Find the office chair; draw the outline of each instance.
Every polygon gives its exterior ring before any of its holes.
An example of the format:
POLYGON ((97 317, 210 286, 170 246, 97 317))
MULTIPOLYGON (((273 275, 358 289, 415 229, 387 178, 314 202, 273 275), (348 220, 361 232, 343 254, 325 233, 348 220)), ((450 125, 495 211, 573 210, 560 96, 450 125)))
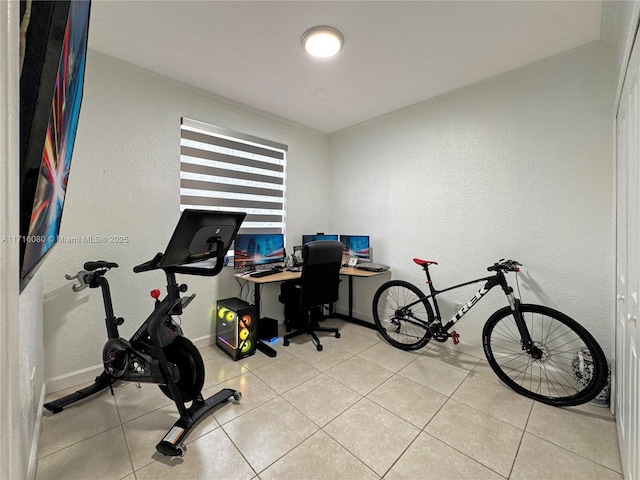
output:
POLYGON ((289 326, 296 323, 301 325, 298 330, 283 337, 284 345, 288 347, 290 339, 305 333, 311 335, 319 352, 323 349, 316 332, 334 333, 336 338, 340 338, 339 328, 327 328, 318 326, 318 320, 322 318, 322 310, 323 306, 337 301, 339 297, 339 273, 342 259, 343 245, 339 241, 325 240, 320 240, 307 243, 303 248, 303 263, 301 279, 291 282, 282 283, 279 300, 285 304, 285 323, 289 326))

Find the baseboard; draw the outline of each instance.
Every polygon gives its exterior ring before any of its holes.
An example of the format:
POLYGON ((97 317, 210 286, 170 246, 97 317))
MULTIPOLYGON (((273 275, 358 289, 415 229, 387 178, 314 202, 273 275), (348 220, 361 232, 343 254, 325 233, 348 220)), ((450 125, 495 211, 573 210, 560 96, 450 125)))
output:
POLYGON ((204 335, 206 336, 199 337, 195 339, 189 339, 197 348, 201 348, 209 346, 215 344, 215 335, 204 335))
MULTIPOLYGON (((353 310, 352 314, 354 319, 356 319, 355 323, 359 324, 366 327, 374 329, 376 328, 375 323, 373 319, 371 319, 371 312, 362 312, 357 310, 353 310)), ((341 308, 336 310, 336 313, 344 317, 348 317, 348 309, 343 309, 341 308)))
POLYGON ((104 370, 103 364, 94 366, 72 372, 49 379, 46 383, 46 394, 53 393, 85 383, 93 382, 104 370))
POLYGON ((26 478, 29 480, 35 479, 37 467, 39 439, 41 428, 44 401, 46 393, 46 385, 43 383, 39 400, 37 405, 38 405, 33 437, 30 452, 27 474, 26 478))

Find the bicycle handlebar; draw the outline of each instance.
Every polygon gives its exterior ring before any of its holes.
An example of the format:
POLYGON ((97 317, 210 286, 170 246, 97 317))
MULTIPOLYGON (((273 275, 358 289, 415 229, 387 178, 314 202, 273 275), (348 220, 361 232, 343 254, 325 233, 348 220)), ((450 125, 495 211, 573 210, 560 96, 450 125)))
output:
POLYGON ((486 269, 489 271, 500 271, 519 272, 519 267, 523 265, 514 260, 508 260, 502 259, 492 265, 486 269))

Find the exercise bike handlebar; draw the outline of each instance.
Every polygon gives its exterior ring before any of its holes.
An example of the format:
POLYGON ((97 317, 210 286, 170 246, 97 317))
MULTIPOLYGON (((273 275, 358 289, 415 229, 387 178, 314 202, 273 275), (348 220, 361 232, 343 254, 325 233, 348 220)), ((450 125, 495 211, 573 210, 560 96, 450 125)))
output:
POLYGON ((136 266, 132 269, 134 273, 138 273, 152 270, 157 269, 159 264, 163 257, 163 253, 159 252, 154 256, 154 258, 149 261, 136 266))
POLYGON ((73 292, 78 292, 88 287, 90 282, 87 281, 91 273, 84 270, 82 270, 72 276, 65 273, 65 280, 78 280, 79 283, 76 285, 72 285, 73 292))

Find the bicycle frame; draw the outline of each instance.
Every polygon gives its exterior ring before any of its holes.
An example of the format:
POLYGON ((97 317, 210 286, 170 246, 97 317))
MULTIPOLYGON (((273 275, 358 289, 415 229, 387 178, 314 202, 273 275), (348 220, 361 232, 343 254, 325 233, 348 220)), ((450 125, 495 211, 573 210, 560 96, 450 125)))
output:
POLYGON ((477 279, 452 286, 442 290, 437 290, 433 285, 428 270, 425 269, 431 294, 424 298, 431 298, 434 306, 435 314, 437 320, 442 324, 440 310, 436 298, 437 295, 479 282, 486 282, 470 300, 464 304, 448 322, 443 326, 445 330, 449 330, 454 325, 482 298, 491 290, 497 286, 501 287, 508 299, 512 310, 516 310, 516 300, 512 289, 507 283, 504 273, 498 272, 494 275, 477 279))
POLYGON ((523 348, 529 352, 533 352, 534 355, 539 355, 538 351, 535 347, 520 311, 520 300, 515 297, 513 290, 508 284, 504 272, 498 271, 493 275, 458 284, 439 291, 434 286, 428 268, 428 264, 423 267, 427 277, 427 282, 431 293, 403 307, 403 310, 408 309, 426 300, 431 299, 434 307, 435 318, 435 322, 428 326, 433 333, 440 332, 447 332, 475 305, 491 290, 496 286, 500 286, 508 299, 509 305, 514 315, 515 321, 523 342, 523 348), (450 320, 443 326, 440 310, 436 299, 437 295, 459 288, 480 282, 486 282, 470 300, 462 306, 450 320))

